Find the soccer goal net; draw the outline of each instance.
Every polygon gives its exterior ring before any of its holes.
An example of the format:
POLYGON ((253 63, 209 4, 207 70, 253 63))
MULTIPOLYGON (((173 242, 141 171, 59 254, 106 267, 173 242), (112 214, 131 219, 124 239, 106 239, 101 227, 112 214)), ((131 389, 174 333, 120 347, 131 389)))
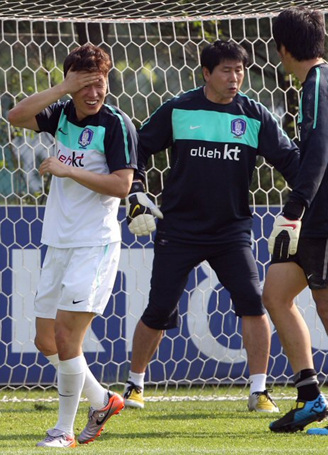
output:
MULTIPOLYGON (((37 170, 43 159, 53 153, 53 143, 49 136, 11 127, 7 120, 8 110, 25 97, 62 81, 64 59, 75 46, 90 42, 103 48, 111 54, 114 66, 110 73, 108 102, 118 106, 130 116, 137 127, 166 100, 203 83, 200 68, 200 52, 207 43, 217 39, 232 39, 245 47, 251 58, 242 90, 249 96, 262 103, 272 112, 291 138, 296 138, 296 119, 300 85, 282 72, 272 36, 272 19, 280 10, 293 4, 319 8, 328 13, 328 2, 316 1, 192 1, 137 1, 129 0, 103 1, 87 0, 22 1, 0 0, 1 37, 0 46, 0 95, 1 101, 0 138, 0 263, 1 283, 0 306, 0 387, 51 387, 56 383, 55 370, 35 348, 33 302, 45 249, 40 243, 40 234, 50 178, 41 178, 37 170)), ((248 376, 246 357, 241 335, 240 322, 235 317, 229 296, 205 261, 192 272, 179 304, 180 322, 179 328, 167 332, 157 353, 147 369, 146 383, 166 385, 246 384, 248 376)), ((84 342, 85 355, 92 371, 103 384, 121 384, 127 379, 134 328, 147 303, 153 252, 153 238, 132 237, 127 228, 123 203, 119 213, 123 236, 122 254, 115 288, 104 315, 95 318, 84 342)), ((259 158, 249 196, 254 216, 254 253, 262 281, 269 262, 267 239, 275 215, 280 209, 288 189, 283 178, 264 161, 259 158)), ((307 288, 298 298, 298 304, 310 328, 316 367, 323 377, 327 370, 328 341, 307 288)), ((170 149, 150 160, 148 168, 148 191, 157 204, 161 204, 161 192, 170 164, 170 149)), ((292 373, 272 326, 272 346, 268 375, 271 383, 288 383, 292 373)))

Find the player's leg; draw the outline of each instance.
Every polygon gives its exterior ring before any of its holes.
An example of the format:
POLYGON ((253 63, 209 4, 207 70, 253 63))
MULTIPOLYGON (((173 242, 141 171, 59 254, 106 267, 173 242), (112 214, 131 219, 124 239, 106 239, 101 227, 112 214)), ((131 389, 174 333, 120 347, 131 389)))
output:
MULTIPOLYGON (((62 430, 65 434, 72 435, 74 422, 86 376, 87 376, 87 370, 90 376, 82 350, 82 345, 86 331, 90 325, 93 318, 93 313, 79 312, 69 312, 58 310, 55 327, 56 333, 56 340, 60 360, 58 370, 59 412, 58 420, 55 426, 56 429, 62 430)), ((77 440, 81 443, 89 443, 99 436, 106 422, 111 416, 120 412, 124 405, 123 399, 116 394, 107 391, 96 381, 94 381, 99 389, 100 405, 96 408, 91 407, 89 412, 88 423, 77 440)))
POLYGON ((302 430, 307 424, 324 418, 326 410, 326 402, 318 387, 318 382, 313 363, 310 334, 305 322, 294 302, 294 298, 303 290, 307 283, 303 269, 294 262, 286 262, 284 263, 275 263, 270 266, 267 274, 263 294, 263 301, 277 330, 281 342, 295 374, 294 379, 298 394, 295 406, 285 416, 270 424, 270 430, 277 432, 291 432, 302 430))
MULTIPOLYGON (((74 308, 81 306, 81 310, 87 314, 103 314, 111 295, 117 274, 121 248, 120 242, 116 242, 103 247, 80 249, 75 252, 76 258, 72 263, 73 265, 68 276, 70 276, 69 286, 66 287, 66 293, 71 296, 67 300, 72 307, 72 297, 74 293, 74 308), (74 267, 74 262, 80 264, 74 267), (80 293, 76 296, 76 289, 80 293)), ((83 386, 82 394, 87 397, 90 404, 87 423, 77 439, 80 444, 87 444, 92 441, 100 435, 107 421, 114 415, 118 414, 124 407, 124 402, 122 397, 118 394, 103 387, 98 381, 92 373, 83 357, 85 368, 85 380, 83 386)), ((83 341, 85 334, 82 334, 83 341)))
POLYGON ((54 319, 36 317, 36 321, 35 324, 36 328, 35 345, 38 350, 43 353, 46 357, 53 356, 57 355, 57 349, 55 339, 55 333, 54 329, 55 321, 54 319))
POLYGON ((268 361, 270 349, 270 326, 266 315, 252 316, 245 316, 242 317, 242 331, 243 343, 246 349, 249 369, 250 375, 266 374, 268 366, 268 361))
MULTIPOLYGON (((325 328, 327 335, 328 333, 328 276, 327 272, 328 256, 328 239, 303 239, 300 246, 300 251, 302 263, 314 301, 315 301, 318 314, 325 328)), ((323 428, 312 428, 307 431, 307 434, 328 436, 328 425, 323 428)))
POLYGON ((311 290, 313 298, 316 304, 317 311, 325 328, 327 335, 328 333, 328 239, 322 238, 317 239, 302 239, 299 248, 299 253, 301 256, 302 266, 307 277, 308 284, 311 290))
POLYGON ((278 333, 280 340, 294 372, 298 372, 305 368, 313 368, 310 334, 304 319, 295 304, 294 299, 307 285, 306 279, 303 271, 295 262, 285 262, 287 263, 271 264, 267 273, 263 290, 263 303, 267 310, 278 333))
POLYGON ((40 445, 55 447, 65 444, 64 438, 73 436, 68 432, 68 427, 73 425, 76 410, 81 392, 81 383, 91 405, 87 425, 83 432, 85 436, 81 442, 89 442, 100 435, 104 425, 110 416, 117 413, 124 407, 123 399, 117 394, 110 392, 101 386, 88 368, 82 352, 82 345, 85 333, 90 324, 95 313, 102 313, 108 301, 115 280, 119 258, 120 246, 119 242, 105 247, 83 248, 61 251, 62 256, 66 254, 66 261, 62 261, 60 268, 62 293, 58 290, 56 298, 52 303, 53 308, 59 307, 56 326, 57 347, 61 360, 55 355, 47 356, 54 366, 58 365, 59 389, 65 383, 74 390, 71 397, 60 407, 59 418, 56 426, 67 430, 62 434, 58 434, 59 429, 51 430, 47 437, 40 445), (101 418, 94 419, 98 412, 101 418), (94 420, 98 421, 100 425, 94 425, 94 420), (70 327, 70 317, 74 323, 70 327), (64 319, 61 312, 65 315, 64 319))
POLYGON ((58 374, 58 383, 59 405, 58 419, 53 429, 48 430, 46 438, 37 444, 38 446, 49 447, 74 447, 76 444, 74 434, 74 423, 85 379, 86 368, 85 361, 82 351, 82 345, 85 333, 91 322, 93 317, 93 313, 74 312, 58 310, 55 325, 55 338, 59 357, 58 374))
POLYGON ((139 374, 144 372, 148 364, 152 358, 158 347, 162 338, 163 330, 158 329, 154 329, 148 326, 140 319, 137 324, 133 338, 133 349, 131 359, 131 371, 139 374))
POLYGON ((146 369, 148 364, 151 360, 157 349, 161 341, 164 332, 160 329, 154 329, 148 326, 140 319, 137 324, 134 332, 131 359, 131 364, 128 379, 125 386, 123 397, 124 395, 125 406, 142 409, 144 408, 144 396, 143 392, 144 388, 144 378, 146 369))
MULTIPOLYGON (((84 300, 79 298, 75 299, 74 308, 81 306, 81 310, 85 311, 92 314, 102 314, 105 309, 112 292, 116 277, 120 255, 120 242, 116 242, 104 247, 97 247, 93 249, 87 248, 77 249, 74 253, 77 260, 71 260, 71 268, 68 272, 70 281, 66 284, 64 292, 68 295, 66 300, 72 308, 72 295, 76 293, 77 288, 81 294, 89 297, 84 300), (73 265, 76 261, 79 265, 73 265)), ((107 406, 112 397, 122 407, 122 400, 119 395, 109 391, 103 387, 94 376, 85 362, 86 368, 86 375, 82 393, 88 400, 93 411, 102 409, 107 406)), ((79 437, 79 442, 83 442, 84 436, 82 433, 79 437)), ((54 365, 54 359, 51 360, 54 365)))
POLYGON ((322 322, 326 332, 327 335, 328 333, 328 288, 326 289, 316 290, 312 290, 312 294, 314 301, 315 301, 318 314, 322 322))
MULTIPOLYGON (((66 266, 66 256, 62 251, 48 246, 43 263, 39 282, 34 304, 34 311, 36 318, 36 329, 35 344, 37 349, 47 357, 52 356, 56 356, 57 352, 54 327, 57 309, 58 297, 60 294, 61 284, 66 266)), ((55 361, 58 367, 58 360, 55 361)))
POLYGON ((162 338, 163 330, 177 327, 178 317, 177 304, 187 282, 188 276, 193 267, 200 262, 197 251, 189 245, 180 244, 173 242, 165 242, 157 238, 155 243, 149 303, 136 327, 133 339, 131 366, 127 382, 124 390, 125 406, 144 408, 143 391, 144 377, 147 366, 157 349, 162 338))
MULTIPOLYGON (((312 290, 312 295, 316 305, 318 313, 323 324, 327 334, 328 334, 328 289, 321 289, 319 290, 312 290)), ((306 433, 312 435, 317 435, 328 436, 328 427, 327 425, 324 427, 310 428, 306 433)))
POLYGON ((257 267, 250 246, 244 243, 240 244, 234 244, 225 246, 219 250, 213 252, 211 257, 208 260, 211 266, 215 271, 222 285, 230 292, 237 316, 242 317, 242 329, 243 341, 247 354, 248 364, 250 375, 249 381, 251 385, 248 406, 249 410, 260 412, 278 412, 278 408, 270 396, 266 388, 267 369, 269 356, 271 335, 269 323, 264 311, 261 300, 261 291, 257 267), (236 264, 238 264, 238 273, 236 273, 236 264))
MULTIPOLYGON (((48 247, 43 264, 35 301, 36 330, 35 345, 49 360, 58 369, 59 361, 55 336, 55 321, 57 309, 57 305, 61 292, 61 285, 67 264, 67 250, 48 247)), ((47 431, 47 435, 45 439, 39 442, 37 445, 47 447, 75 447, 76 444, 74 434, 69 434, 64 431, 53 428, 47 431)))

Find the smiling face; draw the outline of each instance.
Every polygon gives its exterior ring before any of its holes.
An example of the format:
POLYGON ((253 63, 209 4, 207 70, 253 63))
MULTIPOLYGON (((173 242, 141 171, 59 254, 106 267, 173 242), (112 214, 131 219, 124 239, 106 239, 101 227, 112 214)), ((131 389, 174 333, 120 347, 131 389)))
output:
POLYGON ((240 89, 244 79, 245 70, 242 62, 234 60, 223 60, 220 64, 216 65, 211 72, 205 67, 203 67, 203 75, 206 83, 205 90, 206 98, 215 103, 226 104, 231 102, 240 89))
POLYGON ((84 87, 72 95, 72 97, 76 111, 77 119, 78 117, 79 122, 88 116, 93 115, 98 113, 104 103, 107 91, 107 80, 104 75, 100 75, 99 79, 96 83, 88 85, 84 87))

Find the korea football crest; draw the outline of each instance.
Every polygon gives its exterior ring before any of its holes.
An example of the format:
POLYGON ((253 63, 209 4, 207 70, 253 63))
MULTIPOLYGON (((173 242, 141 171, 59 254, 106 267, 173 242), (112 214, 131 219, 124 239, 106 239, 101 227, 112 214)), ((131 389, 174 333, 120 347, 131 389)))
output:
POLYGON ((231 132, 235 135, 233 136, 239 137, 245 134, 246 130, 247 124, 245 120, 240 118, 238 118, 231 121, 231 132))
POLYGON ((85 128, 80 135, 78 142, 79 144, 82 148, 86 148, 91 143, 94 133, 90 128, 85 128))

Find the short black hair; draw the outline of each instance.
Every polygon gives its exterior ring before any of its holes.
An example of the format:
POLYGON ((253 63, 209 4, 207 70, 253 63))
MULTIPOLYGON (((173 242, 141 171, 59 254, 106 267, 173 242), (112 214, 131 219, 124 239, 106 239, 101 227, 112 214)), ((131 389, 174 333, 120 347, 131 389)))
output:
POLYGON ((201 66, 207 68, 211 74, 213 69, 223 61, 226 60, 241 61, 244 67, 247 66, 249 58, 246 49, 242 46, 233 41, 226 41, 218 40, 207 45, 203 50, 201 54, 201 66))
POLYGON ((301 61, 317 58, 323 58, 325 53, 325 22, 323 12, 305 7, 290 7, 279 14, 273 22, 273 35, 278 51, 280 51, 282 44, 286 49, 296 60, 301 61))

